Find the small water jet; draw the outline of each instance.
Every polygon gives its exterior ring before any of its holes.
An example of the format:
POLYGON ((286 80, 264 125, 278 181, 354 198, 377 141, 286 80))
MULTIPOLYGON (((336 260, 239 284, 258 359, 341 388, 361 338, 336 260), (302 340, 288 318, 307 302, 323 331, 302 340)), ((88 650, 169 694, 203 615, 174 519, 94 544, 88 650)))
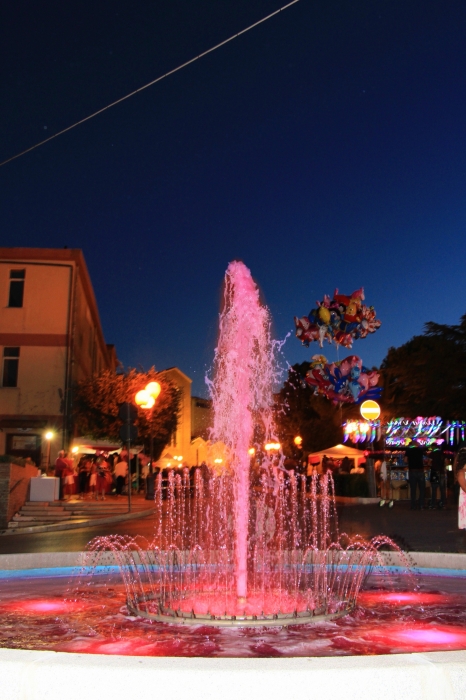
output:
POLYGON ((395 547, 387 537, 377 537, 368 542, 359 537, 349 538, 339 534, 331 475, 314 476, 308 485, 305 478, 283 468, 283 457, 264 457, 258 481, 252 482, 250 448, 259 439, 261 444, 277 440, 273 418, 273 389, 277 374, 269 311, 260 301, 259 291, 244 263, 234 261, 226 271, 223 308, 220 317, 219 338, 214 361, 214 378, 210 385, 214 413, 211 440, 225 446, 226 464, 223 473, 204 482, 200 470, 196 474, 194 488, 189 479, 189 472, 169 475, 167 498, 163 498, 161 473, 157 476, 155 501, 158 524, 153 542, 115 538, 101 538, 91 544, 90 561, 98 567, 100 554, 112 550, 120 566, 127 593, 127 605, 131 614, 154 620, 188 625, 229 626, 264 626, 304 624, 342 616, 353 610, 360 589, 371 566, 377 563, 380 546, 395 547))

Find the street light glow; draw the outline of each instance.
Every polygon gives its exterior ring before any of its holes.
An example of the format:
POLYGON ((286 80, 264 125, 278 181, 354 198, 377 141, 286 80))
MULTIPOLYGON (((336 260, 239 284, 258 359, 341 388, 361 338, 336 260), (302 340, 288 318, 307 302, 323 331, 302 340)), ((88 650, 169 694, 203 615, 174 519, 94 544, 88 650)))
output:
POLYGON ((45 438, 50 441, 54 436, 54 433, 51 431, 49 431, 45 433, 45 438))
POLYGON ((281 444, 279 443, 274 443, 270 442, 272 443, 267 443, 264 447, 266 451, 272 451, 274 450, 279 451, 281 448, 281 444))
POLYGON ((161 387, 159 383, 154 381, 150 382, 146 385, 145 390, 148 394, 154 398, 154 402, 157 399, 161 391, 161 387))
POLYGON ((158 397, 161 391, 161 385, 157 382, 149 382, 144 389, 137 392, 135 396, 135 403, 141 408, 146 410, 153 408, 158 397))

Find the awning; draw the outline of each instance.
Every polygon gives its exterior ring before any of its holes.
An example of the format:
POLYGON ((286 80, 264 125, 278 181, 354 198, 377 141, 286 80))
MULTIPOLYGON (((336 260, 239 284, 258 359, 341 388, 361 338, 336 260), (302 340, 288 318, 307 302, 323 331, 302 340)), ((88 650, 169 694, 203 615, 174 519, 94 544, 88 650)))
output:
POLYGON ((121 449, 121 442, 105 440, 97 440, 87 437, 82 437, 80 438, 74 438, 70 446, 70 449, 73 454, 94 454, 114 452, 119 452, 121 449))

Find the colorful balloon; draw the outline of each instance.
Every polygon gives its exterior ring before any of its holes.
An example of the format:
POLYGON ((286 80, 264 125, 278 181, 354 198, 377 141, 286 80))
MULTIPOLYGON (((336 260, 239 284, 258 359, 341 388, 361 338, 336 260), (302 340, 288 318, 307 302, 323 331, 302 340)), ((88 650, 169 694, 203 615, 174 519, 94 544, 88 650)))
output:
POLYGON ((311 342, 317 341, 322 348, 325 340, 330 343, 334 342, 348 349, 352 347, 353 340, 366 337, 369 333, 373 333, 381 326, 381 321, 376 318, 376 313, 373 306, 368 307, 363 302, 365 298, 363 287, 349 295, 341 295, 336 288, 332 299, 326 294, 323 300, 317 302, 317 308, 311 310, 308 315, 300 318, 295 317, 296 335, 307 348, 311 342))
POLYGON ((362 360, 357 356, 350 356, 339 362, 328 363, 324 355, 314 355, 308 372, 305 378, 305 382, 315 389, 315 393, 323 395, 334 403, 359 403, 364 400, 379 398, 383 389, 376 387, 379 379, 379 373, 374 370, 369 370, 362 365, 362 360))

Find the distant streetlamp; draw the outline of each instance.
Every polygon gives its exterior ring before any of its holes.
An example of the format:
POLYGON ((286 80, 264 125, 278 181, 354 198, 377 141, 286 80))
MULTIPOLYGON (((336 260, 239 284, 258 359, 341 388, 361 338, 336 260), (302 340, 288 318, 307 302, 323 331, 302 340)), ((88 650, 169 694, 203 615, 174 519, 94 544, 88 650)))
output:
MULTIPOLYGON (((144 389, 137 392, 135 396, 135 403, 141 408, 145 410, 152 410, 161 391, 161 387, 159 383, 155 381, 148 383, 144 389)), ((150 447, 151 471, 152 473, 153 451, 153 436, 151 428, 150 437, 150 447)))
POLYGON ((51 441, 54 437, 54 433, 51 431, 47 431, 45 434, 45 438, 47 441, 46 463, 46 468, 47 472, 50 467, 50 461, 51 445, 51 441))
POLYGON ((265 444, 264 449, 268 452, 275 451, 279 451, 281 448, 281 444, 279 443, 274 443, 270 442, 270 443, 265 444))
POLYGON ((293 441, 295 445, 299 448, 303 447, 302 446, 302 444, 303 440, 302 437, 298 435, 298 436, 295 437, 293 441))

